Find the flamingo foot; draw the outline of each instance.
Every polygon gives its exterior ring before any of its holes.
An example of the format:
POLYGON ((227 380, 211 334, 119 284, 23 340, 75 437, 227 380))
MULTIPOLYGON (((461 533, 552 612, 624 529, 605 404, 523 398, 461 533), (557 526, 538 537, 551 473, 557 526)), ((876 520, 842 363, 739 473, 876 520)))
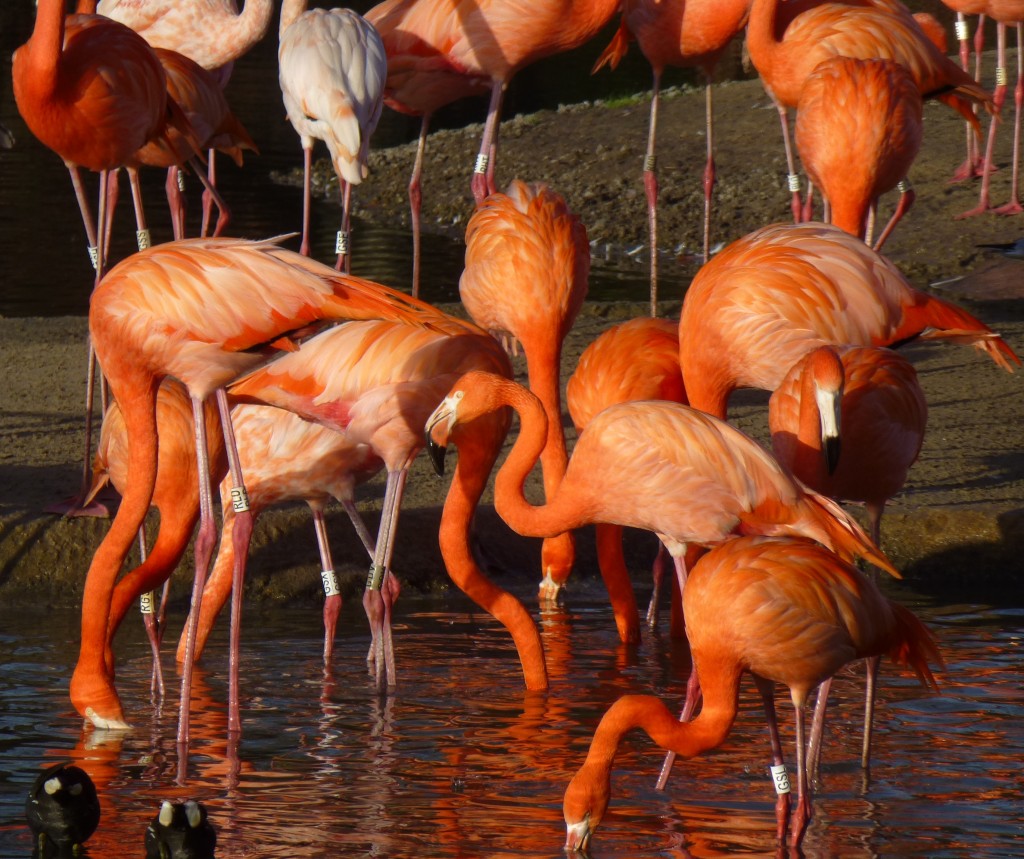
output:
POLYGON ((87 499, 81 494, 50 505, 44 508, 44 512, 63 516, 69 518, 85 517, 110 518, 110 509, 103 503, 94 499, 87 499))
POLYGON ((996 214, 1003 215, 1015 215, 1024 212, 1024 207, 1016 200, 1012 200, 1005 205, 992 209, 996 214))
MULTIPOLYGON (((949 184, 954 184, 982 177, 983 173, 983 159, 966 159, 954 172, 948 181, 949 184)), ((995 172, 996 168, 994 165, 990 172, 995 172)))
POLYGON ((87 676, 77 669, 71 680, 70 694, 72 702, 78 712, 98 728, 116 730, 127 730, 131 727, 124 719, 122 707, 114 687, 107 678, 94 674, 87 676))
POLYGON ((979 203, 979 205, 969 210, 955 216, 955 220, 961 220, 987 213, 992 210, 987 203, 979 203))

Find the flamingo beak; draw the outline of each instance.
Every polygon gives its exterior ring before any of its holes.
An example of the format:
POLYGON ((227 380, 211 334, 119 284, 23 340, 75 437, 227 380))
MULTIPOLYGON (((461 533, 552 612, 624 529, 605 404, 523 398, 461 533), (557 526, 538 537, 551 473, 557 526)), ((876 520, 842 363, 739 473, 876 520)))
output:
POLYGON ((438 428, 446 441, 457 419, 457 408, 463 397, 463 391, 456 391, 446 396, 427 420, 425 427, 426 445, 429 457, 436 473, 440 476, 444 476, 444 463, 447 446, 434 438, 434 431, 438 428))

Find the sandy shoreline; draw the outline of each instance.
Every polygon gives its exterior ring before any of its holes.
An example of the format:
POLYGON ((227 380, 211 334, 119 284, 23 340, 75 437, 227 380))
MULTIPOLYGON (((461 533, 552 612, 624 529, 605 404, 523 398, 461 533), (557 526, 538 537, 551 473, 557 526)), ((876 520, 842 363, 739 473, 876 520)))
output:
MULTIPOLYGON (((1020 392, 1020 374, 1008 375, 972 349, 948 344, 919 344, 904 349, 917 368, 931 408, 924 450, 903 493, 890 504, 883 522, 883 547, 916 590, 996 596, 1018 594, 1024 553, 1024 399, 1020 392)), ((41 512, 46 505, 73 492, 78 486, 82 448, 81 408, 85 361, 85 318, 0 319, 0 364, 9 383, 0 390, 0 482, 0 593, 7 604, 78 605, 88 560, 107 528, 107 520, 62 518, 41 512)), ((269 601, 313 601, 320 598, 318 564, 310 518, 303 505, 268 512, 257 525, 247 597, 269 601)), ((437 526, 448 482, 435 476, 422 456, 413 468, 402 516, 395 567, 403 583, 414 591, 440 592, 450 588, 437 547, 437 526)), ((478 517, 478 542, 487 569, 511 590, 529 597, 538 581, 538 543, 512 534, 494 514, 488 495, 478 517)), ((645 312, 645 303, 587 304, 565 345, 563 384, 583 348, 607 326, 645 312)), ((349 594, 365 581, 365 555, 339 507, 328 518, 336 566, 349 594)), ((1018 351, 1024 350, 1024 301, 970 303, 968 308, 1005 336, 1018 351)), ((733 401, 732 418, 746 431, 763 439, 765 394, 743 391, 733 401)), ((600 586, 591 539, 580 539, 575 581, 600 586)), ((650 539, 636 534, 630 557, 640 587, 647 587, 650 539)), ((361 489, 359 506, 375 526, 383 487, 379 477, 361 489)), ((663 304, 661 316, 678 318, 679 302, 663 304)), ((184 596, 190 576, 177 576, 176 593, 184 596)))

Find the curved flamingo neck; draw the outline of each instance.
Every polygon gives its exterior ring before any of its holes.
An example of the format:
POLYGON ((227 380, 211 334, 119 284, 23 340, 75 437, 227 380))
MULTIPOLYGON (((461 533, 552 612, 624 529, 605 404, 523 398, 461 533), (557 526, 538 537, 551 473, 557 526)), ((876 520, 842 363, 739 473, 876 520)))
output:
POLYGON ((557 497, 548 499, 544 505, 534 507, 526 498, 524 492, 525 481, 542 454, 548 434, 548 419, 541 401, 534 395, 518 385, 506 385, 497 394, 499 402, 512 407, 520 417, 520 432, 504 464, 497 474, 495 484, 495 506, 499 514, 517 533, 526 536, 551 537, 586 523, 574 517, 564 501, 559 505, 557 497))
POLYGON ((549 688, 542 641, 530 614, 517 599, 488 580, 478 566, 470 545, 470 535, 473 517, 500 449, 505 432, 493 433, 488 430, 476 432, 464 427, 457 443, 459 454, 458 462, 442 513, 439 532, 440 550, 450 577, 463 592, 505 626, 512 636, 518 651, 527 690, 543 690, 549 688))
POLYGON ((770 79, 770 69, 773 64, 781 38, 777 32, 778 22, 778 8, 779 0, 752 0, 747 27, 747 49, 764 81, 770 79))
POLYGON ((611 768, 622 737, 633 728, 641 728, 661 747, 684 757, 692 757, 720 745, 726 739, 736 716, 740 673, 738 667, 730 666, 720 675, 701 677, 701 689, 705 699, 700 714, 691 722, 680 722, 657 697, 646 695, 629 695, 619 698, 604 715, 595 733, 585 762, 573 779, 570 790, 577 791, 586 784, 594 792, 607 792, 611 768))

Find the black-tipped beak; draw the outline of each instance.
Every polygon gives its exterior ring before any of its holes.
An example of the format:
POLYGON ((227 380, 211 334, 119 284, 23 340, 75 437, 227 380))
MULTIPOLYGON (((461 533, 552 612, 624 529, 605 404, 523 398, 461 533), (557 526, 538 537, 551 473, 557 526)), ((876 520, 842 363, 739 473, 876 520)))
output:
POLYGON ((439 476, 444 476, 445 470, 445 459, 447 448, 434 442, 428 429, 426 436, 426 444, 427 452, 435 472, 439 476))
POLYGON ((824 452, 827 470, 829 475, 834 474, 839 462, 841 447, 841 439, 837 436, 829 436, 824 439, 824 452))

